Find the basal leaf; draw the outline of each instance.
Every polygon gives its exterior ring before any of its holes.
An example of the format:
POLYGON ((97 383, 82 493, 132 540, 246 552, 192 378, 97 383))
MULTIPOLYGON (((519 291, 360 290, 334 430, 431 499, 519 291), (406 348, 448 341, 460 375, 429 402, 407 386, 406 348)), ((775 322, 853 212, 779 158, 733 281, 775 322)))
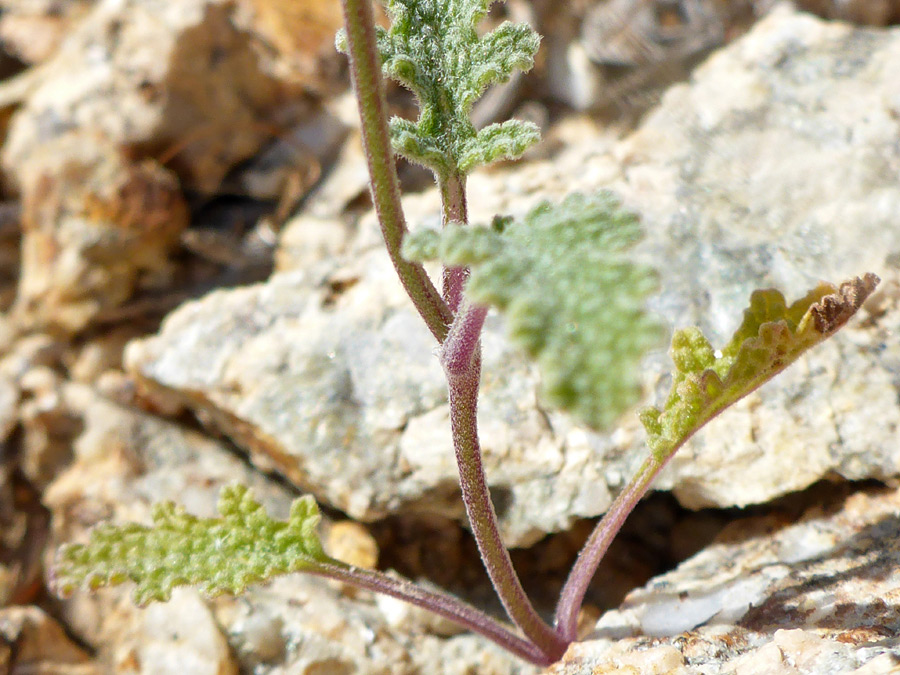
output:
POLYGON ((448 265, 464 265, 472 268, 465 296, 476 303, 496 306, 506 314, 511 338, 537 360, 541 368, 545 400, 570 411, 591 427, 605 428, 640 397, 638 363, 646 350, 659 344, 663 333, 661 325, 644 311, 645 298, 656 288, 656 277, 650 268, 632 263, 625 252, 641 235, 636 217, 620 208, 619 204, 608 192, 594 196, 572 195, 559 205, 541 204, 520 221, 506 219, 496 222, 493 228, 451 226, 439 232, 421 232, 407 238, 404 253, 419 260, 438 258, 448 265))
MULTIPOLYGON (((488 146, 483 140, 476 142, 476 131, 469 118, 472 107, 489 85, 506 81, 515 70, 528 70, 533 66, 534 56, 539 46, 539 37, 528 25, 506 22, 480 38, 476 29, 494 0, 387 0, 385 5, 392 23, 388 30, 378 29, 378 45, 385 74, 410 89, 418 99, 421 113, 416 123, 391 120, 392 140, 396 151, 411 160, 429 167, 439 176, 446 176, 453 172, 467 173, 477 166, 499 159, 517 157, 539 138, 534 125, 519 123, 505 128, 506 141, 488 146)), ((346 52, 345 39, 338 35, 337 47, 346 52)))
POLYGON ((844 283, 839 287, 822 283, 803 298, 788 306, 782 294, 775 289, 754 291, 740 327, 718 357, 708 341, 696 327, 676 331, 672 339, 671 354, 675 366, 672 389, 662 409, 651 407, 641 411, 641 419, 647 431, 649 446, 659 460, 665 459, 702 426, 725 408, 747 395, 795 361, 802 353, 829 337, 845 324, 874 290, 879 280, 873 273, 844 283))
POLYGON ((317 564, 331 562, 322 549, 316 530, 320 518, 318 508, 312 497, 304 496, 294 501, 288 522, 272 520, 246 487, 235 485, 223 489, 219 499, 219 518, 196 518, 171 502, 154 505, 152 514, 153 526, 101 524, 93 530, 88 544, 70 544, 61 548, 53 571, 54 585, 63 595, 83 586, 92 590, 129 581, 135 582, 134 599, 139 604, 168 600, 175 586, 194 585, 207 595, 237 594, 251 584, 267 580, 276 575, 316 568, 317 564))

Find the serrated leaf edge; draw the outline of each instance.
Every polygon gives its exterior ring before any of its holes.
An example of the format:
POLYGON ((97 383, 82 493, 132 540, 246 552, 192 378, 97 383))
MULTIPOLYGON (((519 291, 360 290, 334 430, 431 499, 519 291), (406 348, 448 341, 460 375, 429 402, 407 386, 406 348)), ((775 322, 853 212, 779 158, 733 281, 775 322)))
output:
POLYGON ((132 523, 117 525, 102 523, 91 529, 87 544, 73 543, 61 545, 50 573, 50 585, 57 595, 65 598, 78 589, 93 591, 105 586, 114 586, 130 581, 135 582, 134 601, 141 607, 152 601, 167 601, 173 588, 184 585, 197 586, 204 595, 211 597, 225 593, 238 594, 250 584, 264 582, 277 575, 301 571, 311 571, 323 565, 339 564, 325 554, 316 531, 321 516, 314 499, 308 495, 294 499, 288 521, 277 521, 268 516, 261 504, 255 500, 251 490, 241 485, 228 485, 221 490, 218 504, 219 518, 200 518, 187 513, 183 508, 171 502, 155 503, 150 513, 154 525, 148 526, 132 523), (156 566, 144 577, 125 562, 129 555, 141 556, 140 550, 148 541, 153 544, 152 534, 165 530, 179 532, 189 541, 192 531, 196 536, 206 528, 222 525, 231 519, 236 526, 229 536, 239 537, 238 523, 254 528, 258 537, 250 537, 255 544, 269 536, 272 542, 301 539, 303 550, 287 561, 277 562, 274 557, 269 561, 260 558, 242 569, 234 558, 222 561, 223 565, 232 567, 211 578, 189 579, 178 567, 191 552, 213 558, 215 551, 187 551, 194 543, 185 543, 185 550, 170 553, 166 562, 171 567, 156 566), (110 539, 118 539, 122 550, 119 562, 91 566, 91 560, 108 552, 110 539), (163 576, 167 579, 162 585, 158 583, 163 576), (131 548, 123 542, 127 539, 131 541, 131 548))
POLYGON ((779 291, 755 291, 743 323, 718 357, 707 340, 697 328, 677 330, 672 340, 673 360, 682 340, 693 342, 695 362, 674 371, 672 388, 662 409, 647 406, 639 414, 647 433, 647 443, 658 460, 663 461, 670 456, 694 433, 723 410, 752 392, 786 368, 808 350, 831 336, 847 323, 874 291, 880 280, 876 274, 869 273, 842 283, 839 287, 824 283, 788 307, 779 291), (756 334, 739 339, 748 323, 753 321, 754 299, 768 292, 784 308, 777 320, 760 322, 756 334), (742 360, 753 351, 770 354, 771 358, 755 371, 741 373, 739 369, 746 366, 749 357, 742 360), (786 335, 793 343, 790 349, 771 348, 786 335), (805 305, 805 310, 795 326, 789 325, 789 317, 798 315, 805 305))
MULTIPOLYGON (((452 35, 465 48, 456 56, 470 62, 477 61, 468 78, 460 78, 452 92, 437 71, 431 72, 421 60, 409 53, 414 12, 408 4, 410 0, 387 0, 384 4, 391 21, 390 29, 376 28, 376 38, 385 74, 412 91, 419 102, 420 114, 416 122, 394 118, 390 124, 391 141, 396 152, 409 160, 424 165, 443 177, 455 172, 466 174, 480 166, 504 159, 515 159, 539 139, 537 128, 530 124, 513 120, 504 129, 504 137, 488 143, 488 135, 476 131, 469 118, 472 107, 488 86, 507 81, 515 70, 528 71, 532 66, 541 38, 525 23, 504 22, 480 38, 475 30, 495 0, 478 0, 467 3, 461 2, 446 11, 458 13, 456 30, 430 32, 441 40, 452 35)), ((346 51, 346 37, 339 33, 334 42, 340 51, 346 51)), ((445 52, 459 46, 448 43, 442 46, 445 52)))

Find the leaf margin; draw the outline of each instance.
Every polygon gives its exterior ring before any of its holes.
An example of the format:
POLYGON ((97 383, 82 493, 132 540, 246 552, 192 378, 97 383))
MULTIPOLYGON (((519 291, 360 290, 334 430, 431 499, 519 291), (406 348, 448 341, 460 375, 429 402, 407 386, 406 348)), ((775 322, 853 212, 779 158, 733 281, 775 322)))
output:
POLYGON ((833 335, 846 324, 875 290, 880 280, 876 274, 867 273, 836 286, 823 281, 804 296, 787 306, 783 293, 775 289, 755 290, 752 295, 741 324, 718 355, 698 327, 679 329, 673 334, 670 351, 675 366, 671 389, 662 407, 646 406, 638 414, 647 434, 647 444, 657 461, 666 461, 699 429, 727 408, 754 391, 788 367, 807 351, 833 335))
POLYGON ((243 592, 251 584, 266 582, 275 576, 294 572, 311 571, 336 562, 326 555, 316 531, 321 515, 313 496, 305 495, 293 500, 288 521, 273 520, 245 485, 231 484, 222 488, 218 500, 219 517, 201 518, 187 513, 185 509, 171 501, 155 503, 150 511, 153 525, 100 523, 91 529, 87 543, 67 543, 60 547, 51 570, 51 587, 58 596, 67 597, 79 589, 94 591, 102 587, 134 582, 133 599, 139 607, 154 601, 168 601, 175 586, 195 586, 207 597, 243 592), (204 536, 219 532, 207 551, 199 545, 204 536), (231 552, 232 556, 223 556, 222 550, 231 552))
POLYGON ((608 428, 623 412, 639 401, 642 391, 638 365, 645 352, 659 345, 664 332, 663 324, 646 310, 646 300, 659 284, 654 269, 632 261, 628 251, 642 236, 636 215, 623 208, 620 200, 607 190, 588 195, 573 192, 561 203, 541 202, 520 219, 496 219, 490 227, 451 225, 440 231, 420 230, 405 239, 403 255, 417 261, 439 259, 446 264, 470 267, 464 296, 473 303, 494 306, 506 315, 508 337, 538 362, 542 378, 541 393, 545 401, 574 415, 580 421, 595 429, 608 428), (601 272, 591 280, 606 281, 606 300, 595 285, 579 289, 589 297, 575 303, 565 293, 578 285, 580 272, 593 266, 601 272), (552 230, 565 235, 530 255, 521 248, 538 242, 542 234, 553 236, 552 230), (555 280, 561 289, 551 303, 547 299, 547 284, 555 280), (560 317, 560 308, 575 314, 560 317), (571 256, 581 256, 577 263, 571 262, 571 256), (568 269, 559 260, 569 261, 568 269))

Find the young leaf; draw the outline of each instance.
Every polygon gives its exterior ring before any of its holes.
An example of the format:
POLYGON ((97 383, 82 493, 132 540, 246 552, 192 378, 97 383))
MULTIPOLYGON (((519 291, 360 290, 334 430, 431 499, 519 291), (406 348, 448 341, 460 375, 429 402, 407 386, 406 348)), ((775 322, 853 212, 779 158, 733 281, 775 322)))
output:
MULTIPOLYGON (((506 81, 516 69, 527 70, 532 67, 540 38, 528 25, 506 22, 479 39, 477 26, 494 0, 387 0, 386 7, 392 23, 389 30, 378 28, 378 45, 385 74, 410 89, 418 99, 421 112, 416 123, 396 118, 391 121, 392 142, 396 151, 411 160, 429 167, 440 177, 457 172, 465 174, 478 166, 503 158, 515 159, 540 138, 536 125, 515 120, 487 127, 477 134, 469 118, 472 106, 489 85, 506 81)), ((339 34, 337 48, 346 53, 345 38, 339 34)))
POLYGON ((538 361, 542 372, 544 398, 550 403, 568 410, 592 427, 605 428, 639 398, 638 362, 646 351, 660 342, 663 332, 661 325, 644 311, 645 298, 656 288, 656 277, 650 268, 630 262, 624 253, 641 236, 636 217, 621 209, 614 197, 603 192, 595 196, 571 195, 560 205, 540 204, 520 222, 508 219, 497 220, 492 228, 451 226, 439 232, 419 232, 407 238, 403 254, 420 260, 437 258, 448 264, 472 267, 465 293, 468 299, 478 304, 495 306, 506 313, 510 337, 538 361))
POLYGON ((171 502, 155 504, 152 512, 153 526, 101 524, 93 530, 88 545, 72 544, 61 547, 53 572, 55 586, 63 595, 83 586, 93 590, 106 585, 117 585, 126 581, 136 582, 134 597, 137 604, 168 600, 175 586, 194 585, 207 595, 242 592, 248 585, 285 573, 313 569, 319 564, 332 562, 324 553, 315 530, 320 518, 318 508, 312 497, 305 496, 293 501, 288 522, 272 520, 246 487, 235 485, 223 488, 217 505, 221 518, 196 518, 171 502))
POLYGON ((648 435, 648 444, 658 460, 663 461, 696 431, 725 408, 747 395, 795 361, 802 353, 829 337, 845 324, 877 286, 879 279, 874 273, 841 284, 840 288, 824 283, 788 307, 783 295, 775 289, 754 291, 742 323, 730 341, 717 357, 709 342, 696 327, 676 331, 672 338, 671 355, 675 365, 672 388, 662 410, 651 406, 640 413, 648 435))

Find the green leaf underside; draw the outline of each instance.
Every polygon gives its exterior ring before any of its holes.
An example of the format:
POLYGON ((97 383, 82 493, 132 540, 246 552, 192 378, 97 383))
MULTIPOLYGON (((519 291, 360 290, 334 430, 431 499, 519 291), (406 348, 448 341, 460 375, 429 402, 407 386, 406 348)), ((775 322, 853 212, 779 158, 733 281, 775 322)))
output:
POLYGON ((316 531, 320 516, 316 502, 309 495, 294 500, 288 522, 272 520, 246 487, 235 485, 223 489, 218 500, 219 518, 197 518, 170 502, 154 505, 152 513, 153 526, 101 524, 94 529, 87 544, 70 544, 61 548, 53 572, 55 588, 66 595, 80 587, 91 589, 132 581, 136 583, 134 598, 137 604, 168 600, 175 586, 194 585, 207 595, 238 594, 251 584, 267 580, 276 575, 316 568, 320 564, 332 562, 324 553, 316 531))
POLYGON ((542 375, 542 395, 548 403, 566 409, 591 427, 606 428, 639 398, 641 389, 638 374, 639 360, 648 349, 659 345, 663 335, 662 326, 644 311, 645 298, 656 289, 656 276, 649 267, 633 264, 626 256, 626 250, 641 237, 636 217, 622 209, 612 195, 602 192, 594 197, 573 194, 560 205, 540 204, 520 222, 509 219, 497 220, 494 228, 449 226, 440 232, 424 231, 408 237, 403 253, 418 260, 439 258, 444 264, 471 266, 471 274, 466 287, 466 297, 474 302, 497 307, 506 314, 510 338, 538 361, 542 375))
POLYGON ((823 283, 789 306, 780 292, 774 289, 754 291, 741 325, 718 357, 709 342, 696 327, 679 330, 673 335, 670 353, 675 365, 672 388, 662 409, 649 407, 641 411, 641 420, 648 434, 648 445, 658 460, 663 461, 697 430, 724 409, 750 393, 799 358, 802 353, 831 336, 849 320, 875 288, 880 279, 873 274, 867 274, 862 278, 856 278, 837 287, 823 283))
MULTIPOLYGON (((389 29, 378 28, 377 37, 384 73, 411 90, 419 102, 420 114, 416 122, 395 118, 391 120, 391 135, 395 150, 410 160, 427 166, 441 177, 457 172, 465 174, 478 166, 502 159, 515 159, 540 138, 538 128, 533 124, 515 120, 489 126, 477 132, 469 118, 472 107, 489 85, 507 81, 514 71, 531 69, 540 38, 528 25, 506 22, 480 38, 476 29, 494 0, 388 0, 385 5, 392 22, 389 29)), ((347 51, 341 35, 336 42, 340 50, 347 51)))

